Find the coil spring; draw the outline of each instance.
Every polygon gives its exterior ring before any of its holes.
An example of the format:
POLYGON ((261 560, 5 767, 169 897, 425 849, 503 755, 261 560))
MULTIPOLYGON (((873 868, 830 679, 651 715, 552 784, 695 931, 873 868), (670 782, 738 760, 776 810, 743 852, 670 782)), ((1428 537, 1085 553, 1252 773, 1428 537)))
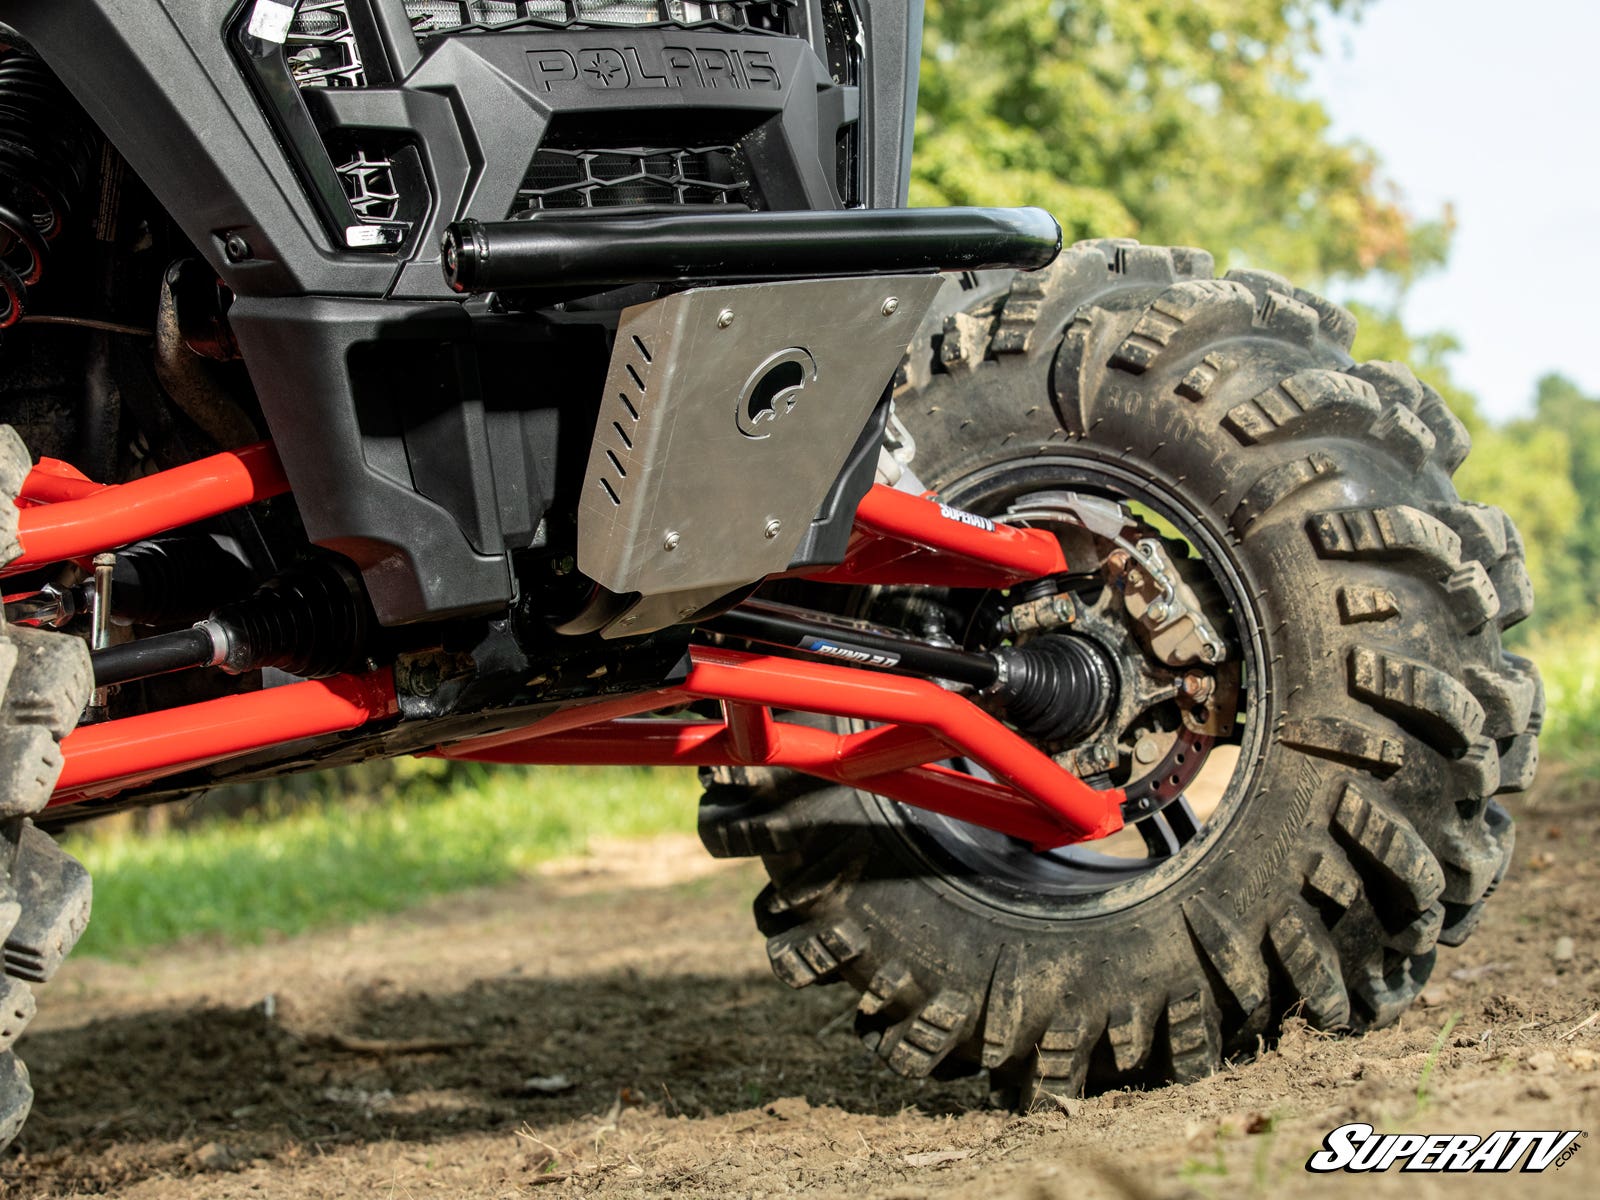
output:
POLYGON ((94 145, 71 97, 42 62, 17 50, 0 55, 0 330, 22 319, 29 289, 43 278, 51 247, 67 226, 71 203, 86 187, 94 160, 94 145))

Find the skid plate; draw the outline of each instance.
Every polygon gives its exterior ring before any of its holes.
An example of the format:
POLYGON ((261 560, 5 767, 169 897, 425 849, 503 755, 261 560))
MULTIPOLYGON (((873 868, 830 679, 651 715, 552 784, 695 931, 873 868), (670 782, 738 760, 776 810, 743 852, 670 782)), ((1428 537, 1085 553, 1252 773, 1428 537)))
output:
POLYGON ((612 592, 660 596, 679 592, 705 598, 784 570, 942 283, 937 274, 786 282, 694 289, 624 310, 612 356, 578 517, 578 567, 612 592))

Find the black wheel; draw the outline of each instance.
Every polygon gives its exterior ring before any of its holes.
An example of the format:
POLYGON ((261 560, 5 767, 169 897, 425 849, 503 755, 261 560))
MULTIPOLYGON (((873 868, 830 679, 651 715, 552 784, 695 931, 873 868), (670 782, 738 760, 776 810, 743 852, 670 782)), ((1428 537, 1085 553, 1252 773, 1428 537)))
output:
MULTIPOLYGON (((91 895, 88 873, 28 818, 46 805, 63 765, 58 741, 75 726, 92 692, 92 670, 86 645, 79 639, 39 629, 6 626, 0 615, 0 937, 3 941, 3 972, 0 976, 0 1150, 11 1142, 27 1118, 33 1099, 28 1073, 12 1046, 36 1010, 31 985, 48 981, 87 925, 91 895)), ((0 563, 17 555, 15 498, 32 463, 25 446, 10 426, 0 426, 0 563)))
POLYGON ((1439 944, 1457 945, 1474 927, 1511 854, 1512 821, 1495 797, 1530 785, 1543 699, 1533 664, 1501 651, 1500 631, 1527 616, 1531 602, 1519 539, 1501 511, 1460 501, 1449 479, 1469 448, 1466 432, 1437 395, 1396 364, 1351 362, 1351 314, 1270 274, 1238 271, 1216 280, 1205 252, 1114 242, 1075 246, 1049 270, 985 290, 914 350, 896 406, 917 447, 910 467, 949 504, 1046 525, 1050 492, 1113 497, 1140 515, 1227 648, 1223 668, 1177 663, 1132 619, 1128 562, 1098 545, 1084 574, 1003 594, 877 590, 832 600, 834 608, 978 647, 1018 633, 1017 614, 1063 594, 1075 618, 1037 636, 1089 638, 1116 667, 1118 699, 1100 727, 1045 747, 1083 776, 1162 795, 1168 806, 1106 842, 1042 855, 1001 836, 861 793, 767 770, 711 772, 700 828, 714 854, 761 854, 772 880, 755 905, 776 974, 794 986, 842 980, 861 991, 857 1031, 898 1072, 955 1076, 987 1068, 996 1094, 1027 1106, 1038 1094, 1195 1078, 1257 1045, 1292 1008, 1322 1029, 1355 1029, 1393 1022, 1423 987, 1439 944))

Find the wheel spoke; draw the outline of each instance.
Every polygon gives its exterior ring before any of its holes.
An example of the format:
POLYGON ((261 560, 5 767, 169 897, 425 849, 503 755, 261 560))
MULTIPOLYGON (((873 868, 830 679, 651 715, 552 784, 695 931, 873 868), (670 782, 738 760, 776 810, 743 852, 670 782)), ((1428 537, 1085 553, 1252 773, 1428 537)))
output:
POLYGON ((1135 827, 1142 837, 1152 857, 1159 858, 1171 857, 1198 834, 1200 825, 1195 813, 1185 797, 1180 797, 1177 801, 1149 817, 1136 823, 1135 827))

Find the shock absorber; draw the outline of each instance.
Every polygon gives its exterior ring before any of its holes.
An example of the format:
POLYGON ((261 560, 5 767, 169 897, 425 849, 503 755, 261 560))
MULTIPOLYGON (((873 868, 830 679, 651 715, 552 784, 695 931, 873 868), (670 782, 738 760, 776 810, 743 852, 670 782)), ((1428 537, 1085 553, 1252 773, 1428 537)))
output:
POLYGON ((70 96, 41 61, 15 49, 0 53, 0 330, 22 320, 29 290, 43 278, 52 246, 67 226, 71 205, 86 187, 94 160, 94 143, 70 96))

